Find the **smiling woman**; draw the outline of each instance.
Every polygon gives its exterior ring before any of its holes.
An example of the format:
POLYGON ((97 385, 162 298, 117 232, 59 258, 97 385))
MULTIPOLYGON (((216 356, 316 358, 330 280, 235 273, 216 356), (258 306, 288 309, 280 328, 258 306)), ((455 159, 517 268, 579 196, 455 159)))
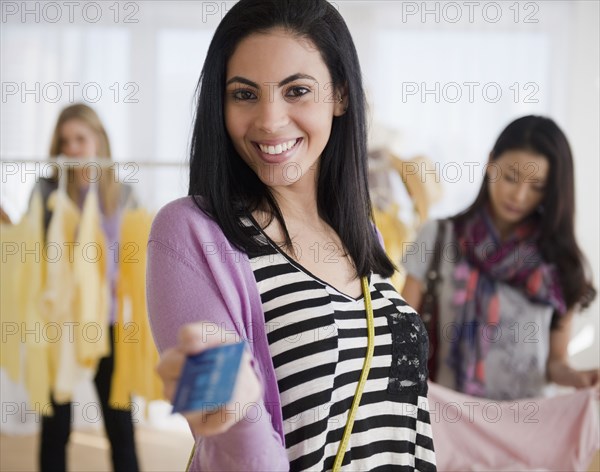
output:
POLYGON ((212 346, 241 338, 248 341, 249 354, 238 374, 236 392, 231 402, 212 412, 190 411, 185 415, 196 438, 196 451, 190 464, 193 470, 436 470, 427 399, 427 336, 418 315, 397 293, 388 279, 396 269, 386 255, 373 221, 367 182, 365 100, 359 63, 350 33, 338 12, 325 0, 241 0, 226 14, 216 31, 208 51, 199 86, 198 103, 191 150, 189 196, 164 206, 154 221, 148 248, 148 309, 155 340, 163 356, 159 367, 168 397, 173 396, 185 357, 212 346))
POLYGON ((318 50, 308 41, 300 41, 281 28, 265 34, 255 34, 242 41, 229 61, 227 72, 229 76, 225 112, 227 130, 237 152, 261 179, 264 184, 274 189, 291 186, 302 187, 302 194, 309 195, 314 194, 316 189, 316 172, 311 172, 329 139, 333 118, 344 113, 342 91, 338 92, 339 99, 335 101, 327 100, 323 88, 325 84, 331 84, 331 78, 318 50), (273 77, 286 77, 277 83, 273 83, 273 77), (302 67, 303 74, 294 71, 293 67, 302 67), (254 81, 243 78, 252 74, 254 81))

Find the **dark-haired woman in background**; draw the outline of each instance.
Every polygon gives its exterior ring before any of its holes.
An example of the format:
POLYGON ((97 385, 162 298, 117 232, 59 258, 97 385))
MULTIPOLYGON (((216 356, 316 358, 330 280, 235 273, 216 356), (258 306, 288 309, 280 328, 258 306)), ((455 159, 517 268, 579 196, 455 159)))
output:
POLYGON ((588 306, 597 293, 586 273, 586 262, 577 244, 574 232, 575 201, 573 160, 568 142, 562 130, 549 118, 528 115, 511 123, 501 134, 491 152, 483 184, 476 200, 467 210, 447 220, 429 222, 422 229, 414 247, 403 259, 407 275, 403 296, 411 306, 419 306, 425 291, 427 271, 430 266, 438 228, 446 226, 438 286, 439 308, 436 382, 466 394, 500 400, 540 396, 547 381, 580 388, 598 385, 598 370, 578 371, 568 365, 568 351, 573 313, 588 306))
POLYGON ((186 355, 197 353, 211 345, 247 339, 250 353, 240 372, 238 395, 228 406, 208 413, 192 412, 185 415, 196 437, 196 452, 191 463, 192 470, 436 470, 427 399, 427 337, 418 314, 401 299, 389 280, 395 268, 386 255, 374 226, 367 183, 365 99, 357 54, 346 24, 335 8, 325 0, 241 0, 224 16, 210 44, 202 73, 190 163, 189 196, 167 204, 155 218, 149 240, 147 278, 148 310, 154 336, 162 357, 159 368, 168 398, 172 398, 186 355), (375 348, 361 401, 353 404, 370 346, 375 348), (357 414, 347 442, 341 441, 352 410, 357 414))

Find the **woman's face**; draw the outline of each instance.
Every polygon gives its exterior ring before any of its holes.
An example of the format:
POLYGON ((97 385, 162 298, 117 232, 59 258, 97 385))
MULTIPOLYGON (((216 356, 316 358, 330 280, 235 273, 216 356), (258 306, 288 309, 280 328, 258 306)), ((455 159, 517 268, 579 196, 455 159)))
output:
POLYGON ((535 211, 543 200, 549 169, 549 162, 545 156, 522 150, 512 150, 503 153, 487 166, 488 186, 494 219, 500 230, 511 228, 535 211))
POLYGON ((93 157, 97 156, 98 146, 98 140, 96 134, 89 126, 79 119, 68 119, 61 127, 60 131, 61 153, 68 157, 81 158, 93 157))
POLYGON ((267 186, 271 187, 291 185, 302 180, 319 158, 330 136, 333 117, 344 113, 345 104, 336 102, 340 96, 333 88, 329 72, 318 51, 308 40, 300 40, 278 28, 266 34, 254 34, 241 41, 228 62, 226 76, 225 117, 227 131, 237 152, 267 186))

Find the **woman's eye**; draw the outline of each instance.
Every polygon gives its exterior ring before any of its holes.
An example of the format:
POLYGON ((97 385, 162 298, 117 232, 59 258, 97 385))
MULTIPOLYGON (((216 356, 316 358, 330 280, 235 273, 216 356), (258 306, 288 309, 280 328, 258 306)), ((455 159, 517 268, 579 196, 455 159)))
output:
POLYGON ((310 91, 307 87, 301 86, 294 86, 296 87, 292 87, 287 91, 286 96, 292 98, 298 98, 311 92, 310 91))
POLYGON ((504 180, 508 182, 512 182, 514 183, 518 182, 518 180, 516 176, 511 172, 506 172, 504 175, 504 180))
POLYGON ((244 101, 251 100, 256 98, 256 95, 248 90, 240 89, 232 92, 232 97, 237 101, 244 101))

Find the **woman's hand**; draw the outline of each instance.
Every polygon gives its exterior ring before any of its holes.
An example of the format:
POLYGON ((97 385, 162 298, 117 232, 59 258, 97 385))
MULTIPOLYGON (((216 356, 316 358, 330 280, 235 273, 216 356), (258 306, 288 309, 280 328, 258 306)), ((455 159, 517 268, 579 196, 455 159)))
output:
POLYGON ((548 363, 548 379, 553 382, 560 385, 569 386, 579 389, 585 388, 596 387, 599 391, 600 395, 600 369, 582 370, 575 370, 566 363, 561 361, 556 361, 548 363))
POLYGON ((600 369, 592 369, 590 370, 573 370, 572 377, 573 375, 573 381, 572 385, 576 388, 582 388, 595 387, 600 390, 600 369))
POLYGON ((571 328, 574 312, 570 310, 559 322, 557 328, 551 331, 550 338, 550 351, 547 366, 547 376, 548 380, 557 384, 561 385, 574 387, 578 389, 595 387, 600 398, 600 369, 582 370, 576 370, 569 366, 568 361, 568 347, 571 336, 571 328))
MULTIPOLYGON (((247 405, 259 401, 262 394, 262 389, 252 365, 251 355, 246 351, 243 355, 236 383, 231 401, 225 406, 217 410, 198 412, 188 412, 183 414, 195 435, 210 436, 222 433, 226 431, 243 418, 247 405)), ((157 367, 157 371, 163 382, 165 395, 171 402, 174 397, 181 372, 187 356, 199 353, 209 348, 226 344, 226 333, 213 323, 200 322, 184 325, 179 332, 179 341, 176 347, 165 350, 157 367)))

